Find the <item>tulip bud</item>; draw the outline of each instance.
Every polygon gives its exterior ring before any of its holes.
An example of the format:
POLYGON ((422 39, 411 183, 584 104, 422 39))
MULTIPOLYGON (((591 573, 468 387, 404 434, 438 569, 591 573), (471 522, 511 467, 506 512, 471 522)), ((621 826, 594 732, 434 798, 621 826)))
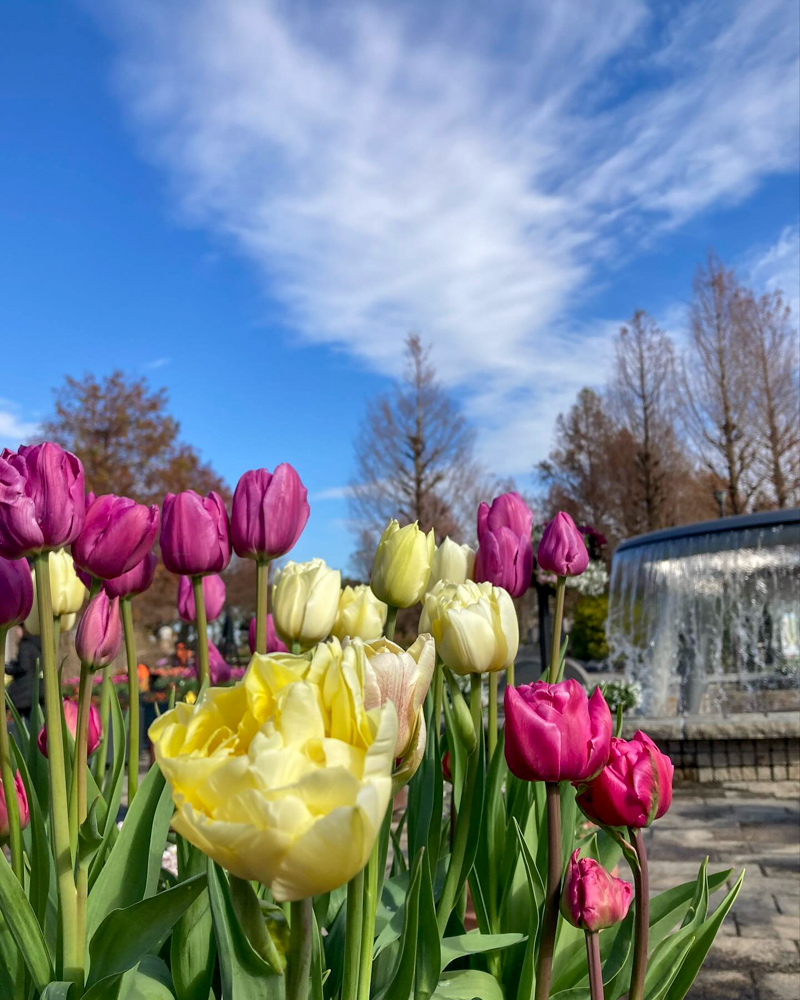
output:
POLYGON ((475 552, 466 544, 458 544, 448 537, 436 548, 432 562, 431 572, 427 588, 429 593, 440 580, 455 584, 461 584, 472 579, 475 560, 475 552))
POLYGON ((447 681, 453 708, 453 715, 455 727, 465 751, 470 754, 474 751, 477 745, 477 739, 478 735, 475 730, 475 724, 468 706, 460 689, 454 679, 449 669, 445 669, 444 675, 447 681))
POLYGON ((168 570, 177 575, 195 576, 221 572, 229 563, 231 550, 228 518, 222 498, 213 491, 204 498, 191 489, 178 494, 167 494, 163 502, 160 544, 163 562, 168 570))
POLYGON ((612 727, 611 713, 599 688, 588 698, 585 690, 577 681, 570 679, 556 684, 542 682, 516 687, 506 687, 504 698, 505 724, 505 754, 510 771, 521 780, 551 782, 588 780, 597 775, 609 757, 612 727))
POLYGON ((378 599, 395 608, 411 607, 419 602, 425 592, 430 575, 435 546, 434 532, 422 533, 416 521, 401 528, 397 520, 391 520, 379 541, 372 566, 371 583, 372 589, 378 599))
POLYGON ((122 639, 122 630, 119 612, 119 598, 110 599, 102 589, 90 602, 79 624, 75 640, 76 650, 82 662, 93 669, 98 669, 107 665, 113 661, 119 652, 122 639))
POLYGON ((0 556, 9 559, 60 548, 73 542, 80 532, 84 522, 84 473, 80 460, 50 441, 36 446, 23 446, 15 453, 5 449, 0 454, 0 556))
POLYGON ((330 633, 340 639, 351 638, 360 638, 367 641, 381 637, 386 622, 388 609, 386 604, 376 598, 370 586, 365 585, 345 586, 340 593, 337 615, 330 633))
POLYGON ((73 559, 78 566, 99 579, 111 579, 120 576, 137 565, 152 547, 158 530, 159 512, 157 505, 149 507, 135 502, 129 498, 109 494, 98 497, 87 511, 84 525, 72 548, 73 559))
MULTIPOLYGON (((87 595, 87 589, 76 574, 72 558, 64 549, 51 552, 48 559, 52 608, 53 615, 61 617, 61 631, 68 631, 74 624, 76 614, 82 606, 87 595)), ((39 635, 40 629, 38 606, 35 589, 35 570, 32 570, 34 597, 30 613, 24 624, 27 632, 39 635)))
POLYGON ((104 581, 105 592, 112 598, 116 597, 120 598, 137 596, 147 590, 152 583, 158 562, 157 557, 154 552, 149 552, 136 566, 120 576, 104 581))
MULTIPOLYGON (((202 577, 202 585, 207 621, 211 622, 218 618, 224 608, 226 597, 226 590, 225 583, 219 575, 213 574, 202 577)), ((181 576, 179 580, 178 591, 177 607, 180 618, 185 622, 194 623, 196 619, 196 609, 193 590, 192 581, 188 576, 181 576)))
POLYGON ((508 591, 511 596, 520 597, 530 586, 532 573, 533 559, 531 537, 532 515, 526 503, 518 493, 512 492, 497 497, 490 506, 482 502, 478 511, 478 536, 479 548, 476 556, 474 573, 476 581, 487 581, 508 591))
POLYGON ((0 557, 0 628, 18 625, 28 617, 32 608, 34 597, 31 571, 25 559, 8 560, 0 557))
MULTIPOLYGON (((267 615, 266 636, 266 653, 283 652, 290 652, 285 644, 277 637, 272 613, 267 615)), ((254 616, 250 622, 248 633, 248 642, 251 654, 256 653, 256 619, 254 616)))
POLYGON ((285 462, 276 467, 272 474, 266 469, 251 470, 243 474, 238 483, 233 498, 231 521, 232 546, 240 557, 264 560, 276 558, 285 554, 294 547, 308 520, 310 509, 307 500, 307 491, 294 468, 285 462))
POLYGON ((284 642, 290 645, 296 641, 306 648, 328 637, 337 613, 341 580, 340 572, 332 570, 320 558, 304 563, 288 562, 281 570, 274 585, 273 594, 273 613, 276 632, 284 642))
POLYGON ((546 526, 537 551, 537 561, 541 570, 554 573, 558 576, 576 576, 582 574, 588 566, 589 556, 582 537, 569 514, 560 511, 546 526))
MULTIPOLYGON (((29 810, 27 797, 24 785, 19 770, 14 777, 14 781, 20 825, 21 830, 28 826, 29 820, 29 810)), ((0 781, 0 845, 6 842, 10 833, 10 827, 3 783, 0 781)))
MULTIPOLYGON (((630 742, 616 737, 611 739, 608 761, 602 771, 586 784, 578 784, 578 795, 576 801, 587 817, 593 821, 607 826, 618 827, 644 828, 665 814, 671 804, 672 796, 673 766, 671 761, 644 732, 638 731, 630 742)), ((581 779, 571 779, 577 784, 581 779)))
POLYGON ((209 662, 209 680, 212 685, 217 685, 224 684, 230 681, 231 677, 231 668, 225 660, 220 652, 211 640, 208 640, 209 662))
MULTIPOLYGON (((87 756, 91 755, 96 750, 100 743, 102 735, 102 727, 98 710, 93 702, 90 707, 87 728, 87 756)), ((68 730, 74 739, 76 734, 78 715, 78 702, 65 698, 63 702, 64 719, 68 730)), ((46 726, 42 726, 37 738, 37 744, 40 751, 44 756, 48 757, 47 736, 46 726)))
POLYGON ((519 630, 515 608, 507 592, 488 583, 476 583, 471 580, 457 586, 441 580, 430 594, 426 594, 419 627, 420 632, 430 632, 435 638, 438 655, 448 668, 457 674, 484 673, 505 669, 513 663, 517 653, 519 641, 519 630))
POLYGON ((594 932, 614 926, 626 917, 632 898, 632 887, 626 882, 611 875, 601 864, 590 858, 579 858, 580 850, 576 849, 573 853, 567 867, 560 904, 562 915, 570 924, 585 931, 594 932))

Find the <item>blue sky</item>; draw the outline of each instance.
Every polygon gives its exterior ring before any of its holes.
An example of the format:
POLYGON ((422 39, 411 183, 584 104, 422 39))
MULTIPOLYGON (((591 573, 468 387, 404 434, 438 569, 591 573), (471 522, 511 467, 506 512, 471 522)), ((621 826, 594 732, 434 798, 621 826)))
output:
POLYGON ((532 489, 531 467, 549 450, 553 420, 583 384, 603 386, 614 332, 636 307, 647 308, 680 340, 693 269, 711 246, 759 287, 781 286, 798 305, 798 134, 800 127, 797 5, 780 0, 725 0, 695 3, 594 0, 466 5, 459 2, 274 3, 267 0, 116 0, 77 4, 7 0, 0 14, 0 327, 5 361, 0 389, 0 444, 16 445, 33 433, 63 375, 124 369, 166 386, 184 434, 233 484, 243 469, 291 460, 309 487, 313 515, 295 555, 345 566, 350 548, 344 494, 351 473, 352 441, 366 402, 397 371, 404 333, 416 328, 431 342, 439 371, 477 429, 480 455, 490 468, 532 489))

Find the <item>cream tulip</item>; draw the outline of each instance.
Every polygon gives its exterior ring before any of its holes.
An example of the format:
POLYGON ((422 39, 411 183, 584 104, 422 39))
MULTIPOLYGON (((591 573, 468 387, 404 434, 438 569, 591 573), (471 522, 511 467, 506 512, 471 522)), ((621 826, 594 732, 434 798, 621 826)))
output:
POLYGON ((508 668, 514 662, 519 644, 519 627, 513 602, 507 592, 488 583, 477 583, 470 581, 457 585, 440 581, 426 597, 420 619, 420 632, 430 632, 435 639, 437 652, 443 663, 456 674, 486 673, 508 668))
POLYGON ((428 584, 429 593, 441 579, 458 585, 472 579, 475 560, 475 552, 468 544, 460 544, 447 537, 436 549, 433 558, 430 578, 428 584))
POLYGON ((329 635, 337 614, 341 584, 341 575, 339 571, 330 569, 323 560, 317 558, 305 563, 288 562, 281 570, 273 587, 273 602, 272 611, 276 632, 287 645, 298 643, 305 649, 323 640, 329 635))
POLYGON ((388 609, 386 604, 378 599, 368 585, 345 586, 340 593, 337 615, 330 634, 342 640, 347 637, 371 640, 381 636, 386 622, 388 609))
MULTIPOLYGON (((72 557, 63 548, 49 552, 49 572, 53 615, 60 618, 60 631, 67 632, 74 626, 77 613, 81 608, 88 594, 87 589, 76 574, 72 557)), ((23 626, 29 633, 39 635, 40 626, 35 583, 35 570, 31 569, 34 587, 34 598, 31 611, 23 626)))
POLYGON ((434 530, 426 534, 419 529, 417 521, 401 528, 398 521, 391 519, 378 544, 372 566, 371 587, 378 599, 395 608, 411 607, 420 601, 428 584, 435 547, 434 530))

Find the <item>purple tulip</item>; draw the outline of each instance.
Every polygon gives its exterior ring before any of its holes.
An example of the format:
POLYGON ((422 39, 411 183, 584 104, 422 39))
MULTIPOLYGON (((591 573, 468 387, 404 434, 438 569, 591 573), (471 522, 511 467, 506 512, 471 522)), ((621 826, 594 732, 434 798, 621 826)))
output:
MULTIPOLYGON (((14 777, 14 782, 20 826, 20 830, 26 828, 30 818, 28 802, 23 781, 18 770, 14 777)), ((10 828, 3 784, 0 781, 0 845, 6 841, 10 833, 10 828)))
MULTIPOLYGON (((87 725, 87 756, 91 755, 99 746, 102 735, 102 726, 98 709, 93 702, 90 707, 87 725)), ((78 717, 78 702, 70 699, 63 699, 63 705, 64 719, 69 732, 75 739, 78 717)), ((48 757, 48 750, 46 726, 43 726, 37 735, 37 744, 40 751, 44 756, 48 757)))
POLYGON ((542 570, 554 573, 558 576, 577 576, 585 571, 589 562, 589 556, 582 536, 570 515, 561 511, 547 524, 537 550, 537 562, 542 570))
POLYGON ((63 547, 73 542, 80 532, 85 518, 83 468, 78 458, 50 441, 36 446, 22 446, 17 453, 4 449, 0 455, 0 556, 10 559, 63 547))
POLYGON ((580 849, 575 849, 567 866, 560 906, 563 917, 576 927, 593 933, 614 926, 626 917, 631 902, 633 891, 630 884, 613 876, 598 862, 591 858, 580 858, 580 849))
POLYGON ((82 662, 95 669, 101 668, 111 663, 118 653, 121 645, 122 633, 118 598, 110 599, 103 589, 89 602, 77 629, 75 644, 78 655, 82 662))
POLYGON ((279 464, 271 475, 267 469, 252 470, 243 474, 237 485, 233 500, 231 520, 231 533, 234 550, 241 557, 256 559, 273 559, 290 551, 296 543, 308 520, 310 509, 307 500, 307 491, 295 469, 288 463, 279 464))
POLYGON ((209 672, 209 680, 212 685, 222 684, 231 680, 231 669, 217 648, 211 640, 208 640, 209 672))
POLYGON ((139 563, 127 572, 120 576, 104 581, 104 589, 108 596, 112 598, 132 597, 142 593, 148 589, 152 583, 158 561, 154 552, 149 552, 139 563))
MULTIPOLYGON (((289 651, 285 644, 278 638, 276 633, 272 614, 267 614, 266 637, 266 653, 279 652, 287 652, 289 651)), ((248 641, 251 654, 256 652, 256 619, 254 616, 250 622, 248 633, 248 641)))
POLYGON ((7 627, 20 624, 29 616, 33 603, 33 588, 31 571, 25 559, 11 560, 0 558, 0 627, 7 627))
POLYGON ((476 582, 489 582, 504 589, 513 597, 521 596, 530 586, 533 563, 531 538, 532 514, 522 497, 515 491, 496 497, 491 506, 482 502, 478 511, 478 538, 479 546, 475 561, 474 578, 476 582))
POLYGON ((120 576, 138 564, 152 547, 158 530, 159 512, 157 505, 149 507, 136 503, 128 498, 109 494, 98 497, 87 511, 84 526, 72 547, 73 559, 77 566, 99 579, 111 579, 120 576))
POLYGON ((160 544, 163 562, 168 570, 177 575, 195 576, 221 572, 229 564, 231 551, 230 532, 227 513, 221 497, 213 491, 204 498, 191 489, 178 494, 167 494, 163 502, 160 544))
MULTIPOLYGON (((202 577, 202 584, 207 622, 212 621, 219 617, 224 607, 226 598, 226 590, 225 583, 219 575, 214 574, 202 577)), ((177 606, 180 618, 185 622, 196 623, 196 609, 191 578, 187 576, 181 576, 179 580, 177 606)))

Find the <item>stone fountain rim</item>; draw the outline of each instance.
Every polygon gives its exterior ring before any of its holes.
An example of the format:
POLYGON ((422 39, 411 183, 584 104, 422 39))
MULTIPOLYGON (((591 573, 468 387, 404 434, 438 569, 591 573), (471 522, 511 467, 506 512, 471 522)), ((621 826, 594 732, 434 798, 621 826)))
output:
POLYGON ((785 524, 800 524, 800 508, 791 508, 751 514, 728 516, 654 531, 627 539, 618 545, 614 554, 653 543, 700 535, 712 534, 755 527, 773 527, 785 524))

